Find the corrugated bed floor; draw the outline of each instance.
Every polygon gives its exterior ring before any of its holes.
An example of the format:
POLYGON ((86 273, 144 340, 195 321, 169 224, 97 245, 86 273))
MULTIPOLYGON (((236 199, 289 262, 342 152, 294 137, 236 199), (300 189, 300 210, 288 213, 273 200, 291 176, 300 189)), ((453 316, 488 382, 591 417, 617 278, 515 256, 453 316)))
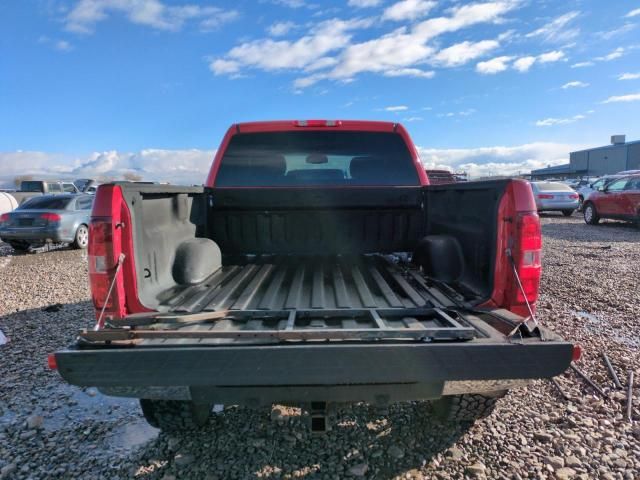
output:
POLYGON ((236 310, 334 309, 347 308, 409 308, 434 306, 428 287, 417 271, 400 267, 389 258, 377 255, 369 255, 356 258, 328 257, 285 257, 271 256, 255 257, 251 263, 226 266, 214 274, 205 282, 168 293, 162 304, 168 311, 193 313, 203 311, 236 310))

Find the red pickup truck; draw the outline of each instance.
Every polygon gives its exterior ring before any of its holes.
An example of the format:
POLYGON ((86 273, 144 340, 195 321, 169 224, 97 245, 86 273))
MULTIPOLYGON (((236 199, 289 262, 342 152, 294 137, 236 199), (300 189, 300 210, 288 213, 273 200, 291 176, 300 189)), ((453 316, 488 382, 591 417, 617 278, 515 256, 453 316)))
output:
POLYGON ((70 384, 98 387, 104 394, 139 398, 144 415, 151 425, 168 430, 203 426, 208 420, 212 404, 255 406, 277 403, 303 405, 314 431, 329 428, 331 403, 364 401, 379 406, 405 400, 431 400, 438 415, 454 420, 471 420, 489 413, 497 398, 532 379, 553 377, 564 371, 580 350, 531 320, 540 281, 541 230, 531 189, 525 181, 505 180, 430 186, 408 133, 399 123, 315 120, 234 124, 225 135, 204 187, 112 183, 99 186, 90 227, 89 264, 91 290, 97 318, 96 329, 81 332, 73 345, 50 356, 50 363, 70 384))

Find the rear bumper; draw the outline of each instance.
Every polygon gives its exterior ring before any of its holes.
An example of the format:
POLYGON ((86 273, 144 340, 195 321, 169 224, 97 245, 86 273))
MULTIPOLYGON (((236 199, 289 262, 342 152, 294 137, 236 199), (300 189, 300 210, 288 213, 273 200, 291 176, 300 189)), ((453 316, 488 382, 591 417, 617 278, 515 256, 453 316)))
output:
POLYGON ((540 202, 537 206, 538 211, 553 211, 568 210, 577 209, 579 206, 579 201, 577 200, 573 202, 540 202))
POLYGON ((23 241, 32 241, 45 242, 47 241, 58 242, 71 241, 68 238, 64 238, 59 229, 55 228, 54 229, 46 228, 4 228, 0 230, 0 238, 4 241, 12 241, 16 240, 23 241))
POLYGON ((220 403, 244 403, 307 399, 311 396, 329 401, 368 401, 380 394, 392 400, 436 398, 443 394, 506 388, 516 381, 553 377, 566 370, 571 361, 573 345, 562 341, 541 342, 537 339, 526 339, 520 344, 475 341, 455 343, 272 345, 217 347, 156 347, 110 348, 86 350, 72 349, 55 353, 58 369, 63 378, 73 385, 99 387, 107 393, 126 396, 154 396, 173 398, 177 395, 214 400, 220 403))

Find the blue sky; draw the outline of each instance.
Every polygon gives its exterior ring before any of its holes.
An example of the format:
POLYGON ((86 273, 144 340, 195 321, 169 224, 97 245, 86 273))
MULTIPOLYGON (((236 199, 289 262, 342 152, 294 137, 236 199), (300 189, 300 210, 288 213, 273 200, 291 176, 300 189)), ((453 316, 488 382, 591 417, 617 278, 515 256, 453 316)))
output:
POLYGON ((376 119, 405 122, 427 164, 471 171, 474 175, 508 173, 566 161, 570 149, 605 144, 612 133, 626 133, 629 140, 640 139, 640 2, 498 0, 491 2, 466 2, 450 0, 356 0, 334 1, 300 0, 217 1, 121 0, 28 0, 0 5, 0 179, 25 172, 71 175, 117 175, 129 169, 138 170, 149 178, 201 182, 212 155, 229 123, 240 121, 289 118, 376 119))

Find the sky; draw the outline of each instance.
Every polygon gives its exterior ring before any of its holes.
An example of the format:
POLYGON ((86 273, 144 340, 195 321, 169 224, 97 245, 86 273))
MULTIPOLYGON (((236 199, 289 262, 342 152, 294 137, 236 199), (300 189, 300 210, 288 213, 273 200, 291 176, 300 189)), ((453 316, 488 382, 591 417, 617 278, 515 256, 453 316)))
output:
POLYGON ((510 174, 567 162, 570 150, 607 144, 611 134, 627 134, 627 140, 640 140, 640 1, 609 2, 588 0, 507 0, 468 2, 453 0, 238 0, 234 1, 194 0, 0 0, 0 183, 23 173, 64 177, 118 177, 128 170, 140 173, 145 179, 202 184, 218 144, 229 125, 235 122, 280 119, 370 119, 402 122, 408 129, 426 166, 469 172, 473 176, 510 174))

